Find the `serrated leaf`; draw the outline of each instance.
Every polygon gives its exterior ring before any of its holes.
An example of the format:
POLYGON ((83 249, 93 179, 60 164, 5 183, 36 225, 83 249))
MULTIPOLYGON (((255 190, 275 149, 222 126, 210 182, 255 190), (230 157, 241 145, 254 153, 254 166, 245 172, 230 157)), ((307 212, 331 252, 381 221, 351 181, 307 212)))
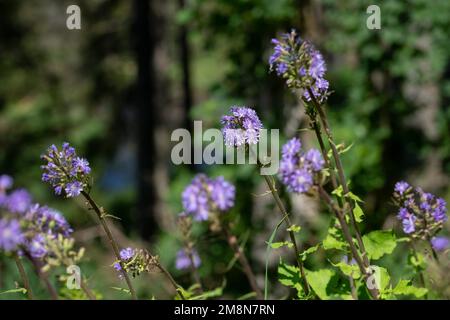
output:
POLYGON ((396 238, 392 231, 392 230, 378 230, 370 232, 369 234, 364 235, 362 239, 369 259, 377 260, 384 256, 384 255, 392 253, 395 248, 397 244, 396 238))
POLYGON ((317 295, 320 299, 325 300, 329 298, 329 296, 327 293, 327 288, 329 283, 331 279, 335 274, 334 270, 326 269, 322 269, 317 271, 312 271, 306 270, 306 277, 308 282, 312 289, 317 295))
POLYGON ((299 297, 303 296, 303 289, 301 284, 301 280, 299 274, 299 270, 297 267, 285 264, 280 260, 280 263, 278 267, 278 279, 280 283, 288 287, 295 288, 297 291, 299 297))
POLYGON ((357 202, 355 200, 353 212, 356 222, 360 223, 361 222, 363 221, 364 212, 363 211, 357 202))
POLYGON ((347 248, 347 243, 343 240, 343 236, 341 230, 340 230, 336 227, 335 226, 335 219, 333 219, 332 222, 331 226, 328 230, 328 232, 327 237, 323 240, 322 244, 324 249, 327 250, 335 249, 339 250, 343 250, 347 248))
POLYGON ((361 273, 359 267, 355 264, 348 264, 344 262, 334 263, 331 262, 332 265, 340 269, 346 276, 350 276, 354 279, 359 279, 361 275, 361 273))
POLYGON ((425 288, 419 288, 412 285, 410 280, 400 280, 392 291, 393 295, 412 295, 416 297, 416 298, 420 298, 427 294, 428 290, 425 288))

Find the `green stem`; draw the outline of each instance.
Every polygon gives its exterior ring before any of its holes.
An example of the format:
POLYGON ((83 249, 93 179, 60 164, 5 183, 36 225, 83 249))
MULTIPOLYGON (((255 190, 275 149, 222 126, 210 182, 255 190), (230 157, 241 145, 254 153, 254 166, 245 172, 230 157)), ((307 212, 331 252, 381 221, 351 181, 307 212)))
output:
POLYGON ((176 282, 169 272, 159 263, 158 262, 157 266, 167 278, 170 282, 181 299, 181 300, 185 300, 185 298, 183 294, 179 289, 180 287, 176 282))
MULTIPOLYGON (((421 269, 420 271, 420 267, 417 267, 416 269, 418 273, 421 286, 425 288, 426 286, 425 278, 423 273, 421 269)), ((419 256, 418 256, 416 247, 414 244, 413 239, 411 242, 411 246, 413 254, 417 262, 418 260, 419 262, 419 256)), ((428 295, 425 295, 426 300, 428 297, 428 295)))
MULTIPOLYGON (((339 153, 336 147, 330 127, 328 121, 327 116, 321 105, 319 104, 310 88, 308 88, 308 92, 319 115, 323 127, 332 151, 333 156, 341 185, 343 189, 345 195, 349 193, 349 191, 339 153)), ((366 267, 370 265, 360 231, 353 213, 353 204, 345 196, 345 200, 349 207, 349 214, 352 225, 355 231, 356 237, 358 244, 360 250, 366 267)))
MULTIPOLYGON (((289 234, 295 253, 295 257, 296 263, 299 269, 302 281, 302 286, 304 290, 306 295, 309 295, 310 291, 309 284, 306 277, 303 264, 300 258, 300 253, 296 241, 295 237, 295 233, 290 229, 289 234)), ((270 190, 278 208, 284 219, 288 228, 291 228, 292 224, 284 205, 279 196, 277 191, 274 186, 268 175, 264 175, 264 180, 265 178, 266 183, 270 190)), ((261 162, 260 165, 261 167, 261 162)))
POLYGON ((91 290, 87 285, 87 284, 84 279, 81 279, 80 285, 81 289, 85 292, 86 296, 91 300, 96 300, 96 297, 91 290))
POLYGON ((29 280, 27 275, 25 271, 22 263, 20 259, 17 255, 14 255, 15 262, 22 280, 24 288, 26 289, 26 293, 29 300, 33 300, 34 298, 33 292, 32 292, 29 280))
POLYGON ((136 292, 133 287, 130 279, 126 271, 123 263, 120 257, 119 249, 117 244, 113 237, 106 220, 104 216, 105 214, 86 191, 81 191, 81 193, 87 201, 91 207, 96 213, 98 218, 106 234, 112 248, 116 258, 119 262, 121 266, 121 271, 124 278, 129 288, 132 299, 137 300, 136 292))
MULTIPOLYGON (((364 278, 368 278, 370 275, 367 270, 362 259, 361 258, 358 253, 349 229, 344 216, 341 211, 340 208, 335 205, 332 199, 329 195, 323 188, 321 185, 318 189, 320 195, 325 202, 333 212, 337 218, 339 222, 344 236, 346 240, 350 247, 351 252, 364 278)), ((379 295, 378 290, 374 289, 368 289, 370 294, 374 299, 378 299, 379 295)))

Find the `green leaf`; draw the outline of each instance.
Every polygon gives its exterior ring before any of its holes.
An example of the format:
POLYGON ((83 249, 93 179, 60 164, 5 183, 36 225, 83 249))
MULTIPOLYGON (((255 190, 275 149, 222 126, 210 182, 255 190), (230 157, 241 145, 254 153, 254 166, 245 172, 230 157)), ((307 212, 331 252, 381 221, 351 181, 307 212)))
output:
POLYGON ((378 229, 377 231, 373 231, 368 234, 364 235, 362 239, 369 258, 375 260, 379 259, 385 255, 392 253, 395 248, 397 244, 396 238, 392 231, 393 230, 387 230, 383 231, 378 229))
POLYGON ((327 293, 327 288, 329 283, 331 279, 335 274, 333 270, 327 269, 323 269, 316 271, 312 271, 306 270, 306 277, 310 286, 320 299, 325 300, 329 298, 329 296, 327 293))
POLYGON ((408 264, 412 266, 416 271, 420 271, 425 269, 426 265, 426 261, 423 255, 424 254, 422 254, 418 252, 416 253, 412 250, 411 250, 408 256, 408 264))
POLYGON ((286 246, 290 248, 293 247, 293 243, 289 241, 285 241, 283 242, 274 242, 270 244, 270 247, 274 249, 276 249, 280 248, 284 246, 286 246))
POLYGON ((348 192, 345 196, 355 201, 355 203, 358 202, 363 203, 363 201, 356 195, 351 192, 348 192))
POLYGON ((361 222, 363 221, 364 212, 363 211, 357 202, 355 200, 355 205, 353 211, 353 213, 355 217, 356 222, 360 223, 361 222))
POLYGON ((18 293, 26 294, 27 292, 28 291, 24 288, 19 288, 15 289, 11 289, 6 291, 0 292, 0 294, 18 293))
POLYGON ((280 283, 288 287, 295 288, 297 291, 299 297, 303 297, 303 293, 304 294, 299 273, 299 269, 295 266, 284 264, 280 259, 280 263, 278 267, 278 278, 280 283))
POLYGON ((302 261, 305 261, 309 255, 317 251, 320 246, 320 244, 318 244, 305 250, 301 253, 299 255, 302 261))
POLYGON ((355 264, 348 264, 342 261, 343 262, 335 263, 335 264, 331 262, 332 265, 340 269, 346 276, 350 276, 354 279, 356 279, 360 278, 361 274, 359 267, 355 264))
POLYGON ((292 232, 290 231, 298 233, 301 229, 301 227, 294 224, 290 226, 287 230, 288 232, 292 232))
POLYGON ((328 230, 328 232, 327 236, 323 241, 322 243, 325 250, 335 249, 339 250, 343 250, 347 248, 347 244, 344 240, 343 238, 342 231, 335 226, 335 219, 333 219, 332 222, 331 226, 328 230))
POLYGON ((344 197, 343 196, 343 189, 342 185, 339 185, 336 189, 332 191, 332 194, 338 196, 340 198, 344 197))
POLYGON ((428 290, 425 288, 419 288, 412 285, 410 280, 400 280, 392 291, 393 295, 412 295, 416 297, 416 298, 420 298, 427 294, 428 290))

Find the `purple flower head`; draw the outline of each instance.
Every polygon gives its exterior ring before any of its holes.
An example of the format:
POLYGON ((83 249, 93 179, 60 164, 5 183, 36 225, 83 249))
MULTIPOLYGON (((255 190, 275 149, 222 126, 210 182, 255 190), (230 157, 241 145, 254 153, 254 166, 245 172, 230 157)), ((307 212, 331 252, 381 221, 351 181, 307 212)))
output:
POLYGON ((232 106, 230 110, 231 115, 226 115, 222 117, 221 122, 223 126, 222 130, 226 146, 240 146, 246 144, 257 144, 259 140, 260 131, 263 127, 263 126, 258 116, 252 108, 232 106))
POLYGON ((217 207, 221 211, 226 211, 230 209, 234 206, 235 192, 235 188, 232 184, 228 182, 222 177, 219 177, 211 180, 210 185, 211 186, 210 191, 211 200, 217 207))
POLYGON ((287 187, 288 191, 298 193, 305 193, 309 191, 314 184, 314 178, 319 171, 323 169, 325 163, 320 152, 316 149, 310 149, 305 154, 301 148, 301 143, 299 139, 293 138, 288 141, 282 148, 282 156, 280 164, 279 174, 282 182, 287 187))
POLYGON ((182 203, 185 214, 192 215, 197 221, 207 220, 210 212, 217 211, 225 212, 232 208, 234 204, 235 194, 235 189, 233 185, 226 181, 222 176, 215 179, 210 178, 203 174, 198 174, 185 189, 182 194, 182 203))
POLYGON ((440 237, 434 237, 431 239, 431 243, 434 250, 439 251, 443 251, 449 247, 450 245, 450 239, 446 237, 442 236, 438 236, 440 237))
POLYGON ((403 227, 403 231, 413 238, 417 238, 427 240, 438 232, 443 227, 443 223, 447 220, 447 213, 446 202, 442 198, 438 198, 432 194, 424 192, 421 188, 415 188, 403 181, 396 183, 394 188, 393 199, 400 209, 396 217, 401 221, 403 227))
POLYGON ((64 192, 66 197, 76 197, 87 187, 91 170, 88 162, 86 159, 78 157, 74 148, 66 142, 64 142, 60 151, 54 144, 47 149, 47 153, 41 156, 42 159, 48 163, 40 167, 43 169, 42 180, 51 184, 55 191, 55 194, 60 195, 64 192))
POLYGON ((32 200, 32 198, 30 194, 24 189, 17 189, 9 194, 6 199, 6 201, 5 199, 6 209, 13 213, 15 213, 24 214, 29 207, 30 207, 32 200))
POLYGON ((59 212, 53 209, 46 206, 40 206, 36 204, 30 208, 26 215, 26 219, 34 222, 39 232, 50 235, 54 236, 61 235, 68 238, 73 231, 73 230, 63 215, 59 212))
POLYGON ((11 252, 16 251, 23 242, 24 238, 20 225, 19 221, 15 219, 11 220, 8 220, 4 218, 0 220, 0 250, 7 252, 11 252))
POLYGON ((3 190, 4 191, 11 188, 13 184, 13 178, 8 175, 2 174, 4 175, 0 175, 0 194, 3 190))
MULTIPOLYGON (((178 251, 176 258, 176 265, 175 265, 178 270, 190 269, 192 266, 192 262, 186 250, 182 249, 178 251)), ((198 268, 201 264, 201 261, 197 251, 196 250, 192 250, 192 254, 193 266, 194 268, 198 268)))
POLYGON ((311 98, 309 91, 310 89, 314 96, 319 102, 323 102, 328 96, 328 91, 329 83, 324 78, 327 69, 325 61, 321 53, 309 42, 301 39, 293 29, 290 33, 286 33, 281 35, 280 39, 272 39, 272 44, 274 45, 273 52, 269 59, 270 70, 275 70, 277 75, 285 79, 288 87, 295 89, 304 89, 304 99, 310 102, 311 98))
POLYGON ((314 171, 318 171, 322 170, 325 164, 325 162, 319 150, 315 149, 310 149, 305 155, 305 160, 309 162, 313 170, 314 171))
POLYGON ((47 251, 45 243, 45 237, 41 234, 37 234, 30 240, 26 242, 26 249, 33 258, 40 259, 44 257, 47 253, 47 251))
POLYGON ((120 258, 125 261, 130 259, 133 258, 133 257, 135 253, 134 249, 133 249, 129 247, 128 248, 122 249, 120 252, 120 258))

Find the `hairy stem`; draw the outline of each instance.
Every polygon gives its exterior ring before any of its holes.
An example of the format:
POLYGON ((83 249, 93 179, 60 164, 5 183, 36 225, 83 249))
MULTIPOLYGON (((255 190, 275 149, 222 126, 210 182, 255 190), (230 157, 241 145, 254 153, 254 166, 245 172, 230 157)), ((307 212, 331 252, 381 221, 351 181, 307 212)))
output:
MULTIPOLYGON (((300 253, 296 241, 294 232, 291 230, 289 234, 295 253, 295 260, 298 267, 300 271, 300 275, 302 280, 302 286, 304 290, 306 295, 309 295, 310 290, 309 286, 304 269, 303 264, 300 258, 300 253)), ((273 183, 267 175, 263 175, 264 179, 265 179, 266 183, 269 188, 278 208, 284 219, 288 228, 290 228, 292 225, 291 221, 285 208, 283 203, 280 198, 276 189, 273 183)))
POLYGON ((203 293, 203 288, 202 283, 200 277, 198 273, 198 270, 195 265, 194 255, 193 255, 191 246, 188 244, 185 245, 188 257, 190 261, 190 265, 191 273, 195 282, 199 285, 199 289, 200 293, 203 293))
POLYGON ((31 262, 32 263, 35 270, 35 272, 41 280, 45 285, 50 295, 52 300, 58 300, 58 294, 56 290, 49 280, 47 272, 44 272, 40 269, 42 268, 42 264, 38 261, 31 257, 31 256, 27 255, 27 257, 31 262))
POLYGON ((183 294, 179 289, 180 287, 176 282, 170 273, 159 263, 158 262, 157 266, 160 270, 166 277, 170 282, 181 299, 181 300, 185 300, 185 298, 183 294))
POLYGON ((26 293, 29 300, 33 300, 34 298, 33 292, 32 292, 29 280, 27 275, 25 271, 22 263, 20 259, 17 255, 14 255, 15 262, 20 275, 23 283, 24 288, 26 289, 26 293))
POLYGON ((126 271, 122 261, 120 255, 119 249, 117 244, 113 237, 106 220, 104 211, 99 207, 87 192, 81 190, 81 193, 87 201, 91 207, 96 213, 105 232, 112 248, 116 258, 119 262, 121 266, 121 271, 123 276, 126 281, 128 287, 133 300, 137 299, 136 293, 133 287, 130 279, 126 271))
MULTIPOLYGON (((349 229, 344 216, 339 207, 337 207, 328 193, 324 190, 322 186, 319 186, 319 193, 322 198, 329 207, 334 213, 338 220, 345 238, 350 247, 351 252, 364 278, 369 278, 370 274, 367 270, 362 259, 361 258, 358 253, 349 229)), ((378 299, 379 295, 378 290, 374 289, 368 289, 370 294, 374 299, 378 299)))
MULTIPOLYGON (((319 116, 330 146, 332 151, 333 156, 341 185, 345 194, 348 194, 349 192, 342 164, 339 153, 336 147, 331 130, 329 125, 327 116, 321 105, 319 104, 310 88, 307 89, 309 93, 317 112, 318 112, 319 116)), ((345 199, 349 207, 349 214, 352 225, 355 231, 356 237, 360 251, 361 251, 364 262, 367 268, 370 264, 369 262, 363 241, 362 240, 361 234, 354 215, 352 210, 353 204, 345 196, 345 199)))
POLYGON ((231 232, 229 228, 226 224, 223 224, 222 227, 228 243, 231 248, 234 252, 236 256, 239 260, 243 268, 243 270, 248 279, 250 285, 254 292, 256 293, 257 299, 262 300, 264 299, 262 292, 257 284, 256 278, 251 268, 247 258, 244 253, 241 246, 239 246, 237 239, 231 232))

